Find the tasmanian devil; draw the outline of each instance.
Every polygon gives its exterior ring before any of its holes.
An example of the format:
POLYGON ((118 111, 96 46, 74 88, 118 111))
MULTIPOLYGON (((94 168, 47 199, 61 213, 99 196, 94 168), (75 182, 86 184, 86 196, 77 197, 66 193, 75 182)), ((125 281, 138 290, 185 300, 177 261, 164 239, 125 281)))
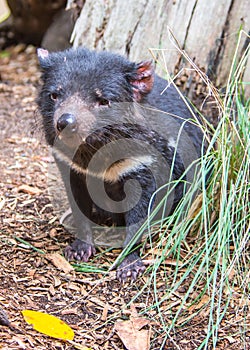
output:
MULTIPOLYGON (((174 86, 155 74, 151 61, 134 63, 119 55, 108 52, 97 52, 82 48, 53 53, 38 48, 38 57, 41 65, 43 85, 38 98, 38 105, 42 118, 46 140, 53 150, 54 157, 63 179, 77 231, 77 238, 65 251, 66 259, 73 260, 87 261, 95 252, 92 230, 95 225, 112 225, 125 228, 127 234, 123 245, 126 247, 157 203, 165 196, 164 216, 171 215, 194 179, 197 168, 195 164, 204 150, 204 133, 190 105, 185 102, 174 86)), ((136 249, 123 260, 117 270, 118 280, 124 281, 129 277, 134 279, 145 269, 136 249)))

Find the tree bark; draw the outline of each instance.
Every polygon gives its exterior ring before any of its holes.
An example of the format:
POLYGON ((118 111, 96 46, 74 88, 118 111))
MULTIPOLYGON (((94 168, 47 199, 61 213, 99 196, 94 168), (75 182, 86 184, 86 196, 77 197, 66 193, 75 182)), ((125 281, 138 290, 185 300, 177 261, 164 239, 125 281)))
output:
MULTIPOLYGON (((86 0, 75 26, 72 37, 73 47, 82 45, 92 49, 103 50, 110 50, 127 56, 132 60, 138 61, 152 58, 151 53, 149 49, 153 49, 155 56, 160 59, 161 64, 156 69, 173 73, 187 66, 187 63, 171 39, 168 28, 172 31, 181 49, 184 49, 200 68, 204 70, 217 86, 225 86, 231 67, 240 28, 245 30, 246 34, 241 37, 240 52, 250 43, 247 34, 250 30, 249 0, 212 0, 208 1, 202 0, 139 0, 135 1, 131 0, 102 0, 96 1, 86 0)), ((245 74, 242 80, 249 79, 249 61, 246 65, 245 74)))

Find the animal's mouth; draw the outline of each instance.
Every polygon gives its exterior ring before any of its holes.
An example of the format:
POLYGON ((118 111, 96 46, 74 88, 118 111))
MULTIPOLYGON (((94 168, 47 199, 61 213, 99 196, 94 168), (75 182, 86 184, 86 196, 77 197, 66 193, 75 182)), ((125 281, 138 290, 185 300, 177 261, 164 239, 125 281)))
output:
MULTIPOLYGON (((67 149, 77 149, 81 144, 85 143, 85 139, 84 141, 79 134, 75 132, 76 133, 68 133, 64 131, 62 132, 58 132, 57 134, 57 138, 56 143, 59 143, 61 147, 65 147, 67 149)), ((57 146, 56 144, 55 146, 57 146)))

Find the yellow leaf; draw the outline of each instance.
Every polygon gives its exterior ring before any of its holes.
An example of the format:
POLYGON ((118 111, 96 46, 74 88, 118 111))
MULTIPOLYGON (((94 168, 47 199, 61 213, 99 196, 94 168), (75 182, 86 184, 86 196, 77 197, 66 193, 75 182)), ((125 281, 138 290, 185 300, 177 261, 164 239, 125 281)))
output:
POLYGON ((74 331, 66 324, 63 321, 56 317, 52 315, 41 312, 30 310, 24 310, 23 309, 22 314, 24 318, 27 323, 33 325, 33 328, 38 331, 49 336, 65 340, 73 340, 74 336, 74 331))

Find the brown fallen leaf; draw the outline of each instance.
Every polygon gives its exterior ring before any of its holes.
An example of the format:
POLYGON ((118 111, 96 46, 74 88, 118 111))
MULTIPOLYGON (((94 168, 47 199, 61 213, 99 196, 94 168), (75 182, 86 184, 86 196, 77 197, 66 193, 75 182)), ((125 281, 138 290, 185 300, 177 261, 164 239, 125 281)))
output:
POLYGON ((146 350, 150 349, 150 342, 151 328, 147 329, 142 329, 145 325, 150 325, 150 321, 145 318, 138 316, 135 307, 131 304, 131 313, 130 320, 126 321, 117 321, 115 324, 115 330, 118 335, 126 348, 126 349, 131 350, 142 350, 140 349, 146 350))
POLYGON ((24 184, 22 185, 20 185, 17 190, 19 191, 17 192, 22 192, 32 195, 36 195, 41 193, 41 190, 39 188, 31 186, 24 184))
POLYGON ((46 254, 45 257, 54 264, 54 266, 66 273, 69 273, 74 270, 73 266, 62 256, 58 253, 54 253, 52 254, 46 254))

